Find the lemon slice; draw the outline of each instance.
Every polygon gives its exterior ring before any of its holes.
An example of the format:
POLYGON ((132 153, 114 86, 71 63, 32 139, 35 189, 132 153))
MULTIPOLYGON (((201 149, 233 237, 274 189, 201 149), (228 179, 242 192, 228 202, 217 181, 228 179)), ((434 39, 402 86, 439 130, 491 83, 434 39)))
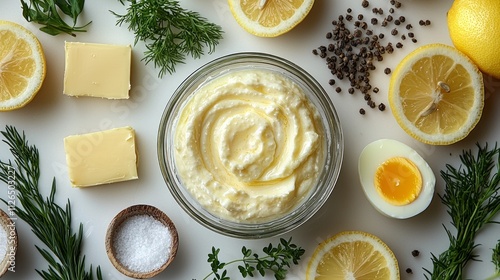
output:
POLYGON ((306 280, 347 280, 351 279, 362 280, 399 280, 400 278, 398 263, 393 253, 386 244, 377 237, 371 234, 360 231, 344 231, 326 240, 317 247, 308 264, 306 275, 306 280))
POLYGON ((39 90, 45 77, 46 69, 45 59, 42 47, 35 35, 24 27, 12 22, 0 20, 0 60, 0 111, 7 111, 20 108, 30 102, 39 90))
POLYGON ((262 37, 276 37, 289 31, 302 21, 307 15, 313 6, 314 0, 228 0, 229 6, 232 13, 238 24, 244 28, 248 32, 254 35, 262 37))
POLYGON ((484 87, 482 74, 474 63, 465 55, 453 47, 441 44, 430 44, 418 48, 403 59, 396 68, 391 78, 388 98, 391 109, 398 123, 405 132, 421 142, 434 145, 448 145, 459 141, 466 137, 476 125, 481 117, 484 104, 484 87))

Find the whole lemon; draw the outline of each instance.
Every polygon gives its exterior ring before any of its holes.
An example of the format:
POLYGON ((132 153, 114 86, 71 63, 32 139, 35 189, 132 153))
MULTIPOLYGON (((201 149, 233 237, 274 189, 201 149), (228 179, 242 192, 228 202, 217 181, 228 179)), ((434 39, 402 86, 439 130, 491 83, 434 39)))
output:
POLYGON ((500 79, 500 0, 455 0, 448 12, 447 19, 448 27, 451 39, 455 47, 470 57, 482 72, 500 79))

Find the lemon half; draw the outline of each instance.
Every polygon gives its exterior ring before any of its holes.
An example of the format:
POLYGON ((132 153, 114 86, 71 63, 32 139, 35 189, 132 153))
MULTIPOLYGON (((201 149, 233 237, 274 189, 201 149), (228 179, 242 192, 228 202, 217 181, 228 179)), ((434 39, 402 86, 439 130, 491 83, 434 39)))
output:
POLYGON ((0 60, 0 111, 7 111, 17 109, 24 106, 32 100, 41 87, 45 77, 46 71, 46 62, 41 44, 33 33, 20 25, 12 22, 0 20, 0 60))
POLYGON ((398 262, 390 248, 379 238, 371 234, 360 231, 345 231, 331 237, 320 244, 316 249, 308 264, 306 275, 306 280, 343 280, 347 279, 368 280, 400 280, 400 275, 398 262))
POLYGON ((399 125, 410 135, 421 142, 434 145, 448 145, 459 141, 466 137, 476 125, 481 117, 484 104, 484 87, 482 74, 474 63, 465 55, 453 47, 442 44, 430 44, 418 48, 403 59, 394 70, 391 78, 388 97, 391 110, 399 125))
POLYGON ((262 37, 276 37, 289 31, 301 22, 307 15, 314 4, 314 0, 228 0, 229 6, 232 13, 238 24, 251 34, 262 37))

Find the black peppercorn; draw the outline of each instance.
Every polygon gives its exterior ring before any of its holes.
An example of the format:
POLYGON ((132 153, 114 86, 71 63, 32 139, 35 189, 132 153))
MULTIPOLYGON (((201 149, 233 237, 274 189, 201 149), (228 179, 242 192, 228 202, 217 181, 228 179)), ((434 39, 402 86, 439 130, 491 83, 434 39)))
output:
POLYGON ((406 271, 406 273, 410 274, 414 273, 413 272, 411 268, 407 268, 406 271))
POLYGON ((362 6, 363 8, 367 8, 369 6, 369 2, 367 0, 363 0, 362 2, 362 6))
POLYGON ((384 71, 385 74, 390 74, 391 73, 391 69, 389 68, 385 68, 384 71))
POLYGON ((413 257, 415 257, 419 256, 420 252, 417 250, 413 250, 411 253, 413 257))
POLYGON ((362 107, 360 110, 359 108, 359 112, 361 115, 365 115, 366 112, 365 111, 362 107))
POLYGON ((384 111, 386 108, 385 104, 384 103, 380 103, 378 107, 378 108, 380 111, 384 111))

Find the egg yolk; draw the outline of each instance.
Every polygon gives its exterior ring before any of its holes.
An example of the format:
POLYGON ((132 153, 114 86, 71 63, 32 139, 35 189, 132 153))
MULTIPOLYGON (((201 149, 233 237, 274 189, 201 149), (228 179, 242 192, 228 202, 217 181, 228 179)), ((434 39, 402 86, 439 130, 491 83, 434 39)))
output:
POLYGON ((414 201, 420 194, 422 187, 422 176, 417 166, 409 159, 402 157, 394 157, 385 161, 377 168, 374 180, 377 191, 388 203, 399 206, 408 204, 414 201))

